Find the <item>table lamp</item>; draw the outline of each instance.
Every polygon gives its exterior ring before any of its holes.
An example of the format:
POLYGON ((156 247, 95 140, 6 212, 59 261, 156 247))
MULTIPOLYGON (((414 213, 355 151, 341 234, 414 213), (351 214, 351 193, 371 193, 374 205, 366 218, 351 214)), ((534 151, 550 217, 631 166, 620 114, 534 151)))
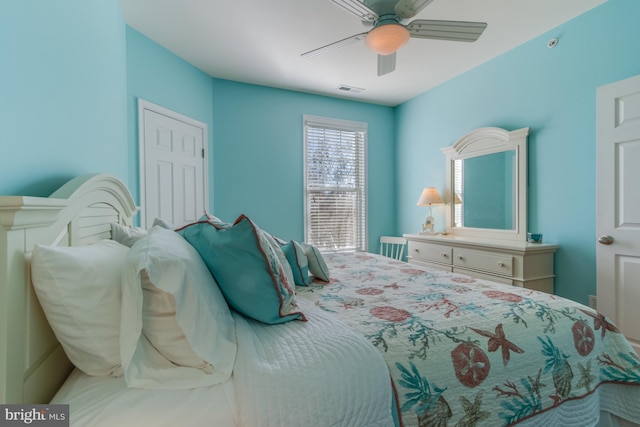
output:
POLYGON ((432 206, 436 206, 443 205, 443 200, 438 190, 434 187, 428 187, 424 188, 417 203, 417 206, 429 206, 429 214, 426 218, 425 222, 422 226, 423 232, 428 234, 434 232, 434 227, 435 221, 432 215, 432 206))

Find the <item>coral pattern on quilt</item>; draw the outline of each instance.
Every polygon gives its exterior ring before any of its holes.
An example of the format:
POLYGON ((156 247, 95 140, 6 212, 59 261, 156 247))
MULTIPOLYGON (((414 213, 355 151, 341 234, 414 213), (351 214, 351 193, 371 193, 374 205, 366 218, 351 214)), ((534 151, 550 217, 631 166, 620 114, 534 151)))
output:
POLYGON ((640 360, 622 335, 610 321, 590 308, 553 295, 421 267, 372 254, 324 254, 332 276, 329 284, 297 288, 299 297, 312 299, 322 309, 336 313, 351 326, 366 336, 383 354, 391 373, 404 426, 508 426, 573 399, 578 399, 591 393, 602 383, 623 383, 640 386, 640 360))

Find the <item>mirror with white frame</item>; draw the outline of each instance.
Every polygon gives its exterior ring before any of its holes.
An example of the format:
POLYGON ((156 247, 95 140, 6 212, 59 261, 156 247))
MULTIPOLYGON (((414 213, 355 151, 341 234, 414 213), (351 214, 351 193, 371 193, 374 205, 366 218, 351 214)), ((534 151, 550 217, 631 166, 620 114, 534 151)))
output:
POLYGON ((520 241, 526 242, 527 217, 527 139, 529 128, 510 131, 494 127, 485 127, 469 132, 451 146, 441 149, 447 158, 446 197, 446 233, 458 236, 520 241))

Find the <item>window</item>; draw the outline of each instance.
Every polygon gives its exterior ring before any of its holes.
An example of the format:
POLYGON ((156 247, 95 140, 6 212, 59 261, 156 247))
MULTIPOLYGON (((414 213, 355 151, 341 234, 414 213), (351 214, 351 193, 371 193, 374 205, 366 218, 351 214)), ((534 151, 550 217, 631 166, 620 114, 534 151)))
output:
POLYGON ((454 227, 461 227, 463 223, 463 212, 462 208, 463 190, 463 160, 458 159, 453 162, 454 164, 454 227))
POLYGON ((366 236, 366 161, 367 123, 347 121, 304 115, 305 207, 305 241, 316 246, 323 251, 365 251, 367 247, 366 236))

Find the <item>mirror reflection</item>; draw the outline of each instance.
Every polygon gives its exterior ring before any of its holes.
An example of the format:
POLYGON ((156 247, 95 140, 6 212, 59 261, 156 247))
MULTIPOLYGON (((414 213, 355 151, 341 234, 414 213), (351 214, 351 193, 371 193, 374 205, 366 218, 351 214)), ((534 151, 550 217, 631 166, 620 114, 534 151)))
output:
POLYGON ((446 232, 459 237, 499 240, 509 240, 526 242, 527 220, 527 139, 529 127, 511 131, 495 127, 486 127, 474 130, 464 135, 452 145, 441 149, 447 158, 446 219, 447 223, 446 232))
POLYGON ((516 150, 509 150, 500 152, 462 159, 453 160, 454 174, 453 178, 454 204, 453 226, 499 230, 515 230, 517 209, 516 202, 516 179, 517 175, 516 150))

